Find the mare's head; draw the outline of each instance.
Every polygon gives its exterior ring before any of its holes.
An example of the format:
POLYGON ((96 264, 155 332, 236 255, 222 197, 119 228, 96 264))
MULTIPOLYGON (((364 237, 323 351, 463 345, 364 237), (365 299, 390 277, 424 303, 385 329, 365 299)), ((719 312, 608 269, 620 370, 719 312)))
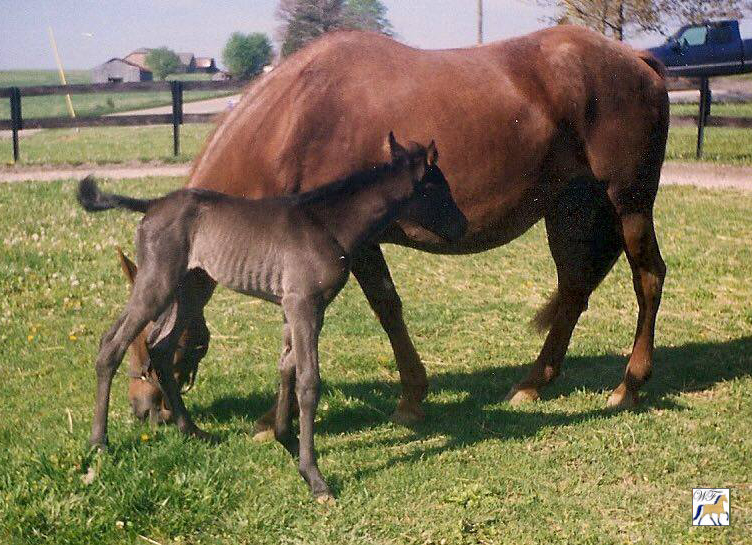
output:
POLYGON ((388 142, 393 164, 403 164, 408 166, 415 185, 415 193, 408 206, 399 218, 420 226, 451 242, 461 239, 467 230, 468 222, 452 197, 450 187, 443 173, 437 165, 439 154, 433 139, 427 147, 411 140, 405 149, 395 139, 390 131, 388 142))
MULTIPOLYGON (((163 423, 170 421, 172 414, 159 389, 154 371, 150 371, 148 375, 142 374, 150 362, 147 347, 147 338, 154 324, 150 323, 136 338, 130 346, 129 377, 128 398, 135 416, 141 420, 163 423)), ((180 337, 173 361, 174 376, 181 388, 190 389, 193 385, 200 361, 208 350, 209 333, 203 320, 193 320, 180 337)), ((118 249, 119 258, 123 271, 132 286, 137 273, 136 265, 118 249)))

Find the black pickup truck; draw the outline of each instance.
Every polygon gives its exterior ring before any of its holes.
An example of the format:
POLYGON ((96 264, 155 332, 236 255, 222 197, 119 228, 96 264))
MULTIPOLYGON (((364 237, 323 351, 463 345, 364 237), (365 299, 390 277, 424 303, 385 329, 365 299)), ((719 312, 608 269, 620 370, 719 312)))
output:
POLYGON ((752 39, 742 40, 737 20, 725 20, 683 26, 662 45, 648 50, 663 62, 671 76, 697 77, 706 77, 737 74, 752 72, 752 39))

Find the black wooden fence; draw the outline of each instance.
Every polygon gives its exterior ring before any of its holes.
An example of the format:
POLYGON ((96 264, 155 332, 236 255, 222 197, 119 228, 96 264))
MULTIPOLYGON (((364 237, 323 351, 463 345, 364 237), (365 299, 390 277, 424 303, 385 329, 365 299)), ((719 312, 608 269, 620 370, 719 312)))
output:
POLYGON ((9 98, 11 120, 0 120, 0 130, 11 130, 14 162, 19 160, 19 131, 26 129, 82 127, 93 126, 123 126, 173 124, 173 153, 178 156, 180 147, 180 139, 179 126, 184 123, 201 123, 211 121, 216 115, 215 113, 203 114, 183 114, 183 92, 199 90, 240 90, 249 82, 245 81, 230 80, 228 81, 185 81, 85 84, 50 86, 36 86, 0 88, 0 98, 9 98), (146 114, 78 117, 35 118, 25 119, 22 114, 22 97, 74 94, 143 92, 148 91, 162 91, 171 93, 172 101, 172 112, 168 114, 146 114))

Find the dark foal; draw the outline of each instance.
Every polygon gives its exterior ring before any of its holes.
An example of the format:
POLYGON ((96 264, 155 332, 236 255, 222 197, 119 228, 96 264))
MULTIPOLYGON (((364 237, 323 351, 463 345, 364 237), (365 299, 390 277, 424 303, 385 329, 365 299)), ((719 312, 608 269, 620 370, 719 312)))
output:
MULTIPOLYGON (((318 341, 325 309, 348 280, 352 253, 383 231, 396 218, 408 211, 412 197, 426 194, 427 170, 433 167, 438 155, 433 141, 427 148, 413 142, 406 150, 389 134, 391 162, 360 172, 314 191, 289 197, 249 200, 204 190, 179 190, 157 199, 143 200, 100 192, 93 180, 85 179, 79 185, 78 198, 85 210, 96 211, 119 207, 146 214, 135 235, 139 268, 125 311, 102 339, 96 364, 97 387, 95 411, 90 442, 95 445, 106 444, 108 404, 112 379, 129 345, 150 321, 160 319, 147 342, 150 362, 171 409, 174 422, 183 433, 209 439, 190 419, 171 368, 175 350, 185 326, 200 315, 209 297, 198 298, 184 287, 192 284, 197 276, 206 276, 230 289, 280 304, 284 315, 283 349, 279 364, 280 381, 274 426, 275 436, 291 454, 299 456, 299 470, 318 500, 328 501, 332 496, 317 466, 313 438, 314 419, 320 388, 318 341), (292 433, 293 391, 297 397, 300 424, 299 439, 292 433)), ((445 198, 435 205, 445 219, 436 231, 462 237, 467 222, 447 191, 432 192, 445 198)))

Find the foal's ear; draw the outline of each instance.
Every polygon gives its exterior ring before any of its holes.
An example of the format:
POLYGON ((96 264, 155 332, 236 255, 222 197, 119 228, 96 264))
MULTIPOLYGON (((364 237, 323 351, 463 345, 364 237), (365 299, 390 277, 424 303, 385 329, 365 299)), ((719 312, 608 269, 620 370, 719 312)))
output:
POLYGON ((439 156, 438 150, 434 140, 432 140, 426 149, 427 158, 427 162, 428 166, 432 167, 437 163, 439 156))
POLYGON ((125 255, 120 247, 117 247, 117 250, 121 266, 126 277, 131 285, 133 285, 137 271, 137 266, 125 255))
POLYGON ((405 149, 397 142, 395 136, 391 130, 387 140, 390 156, 393 161, 402 157, 407 153, 405 149))

